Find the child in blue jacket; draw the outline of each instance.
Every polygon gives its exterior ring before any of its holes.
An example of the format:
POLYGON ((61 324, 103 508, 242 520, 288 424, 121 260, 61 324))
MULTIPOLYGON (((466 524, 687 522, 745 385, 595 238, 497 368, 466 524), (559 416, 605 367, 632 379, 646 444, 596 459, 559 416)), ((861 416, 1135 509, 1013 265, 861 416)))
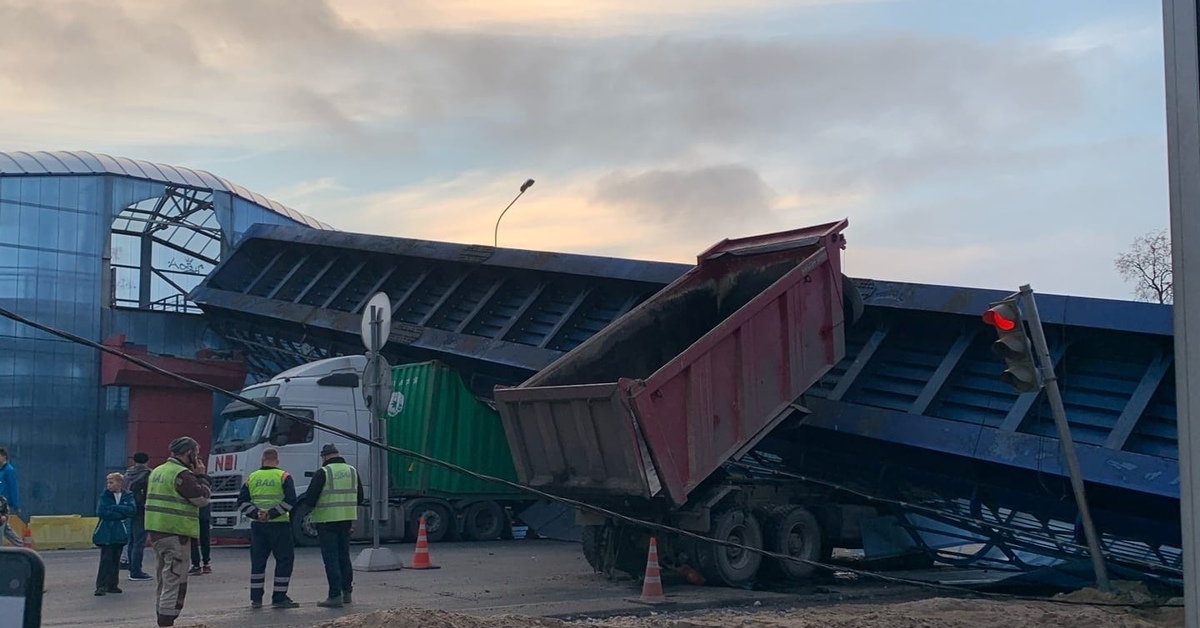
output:
POLYGON ((96 511, 99 521, 94 531, 92 542, 101 548, 101 558, 97 574, 95 596, 102 596, 108 593, 123 593, 118 585, 120 557, 124 546, 129 540, 129 521, 136 514, 137 508, 133 493, 124 490, 124 476, 120 473, 110 473, 107 477, 106 490, 100 495, 96 511))

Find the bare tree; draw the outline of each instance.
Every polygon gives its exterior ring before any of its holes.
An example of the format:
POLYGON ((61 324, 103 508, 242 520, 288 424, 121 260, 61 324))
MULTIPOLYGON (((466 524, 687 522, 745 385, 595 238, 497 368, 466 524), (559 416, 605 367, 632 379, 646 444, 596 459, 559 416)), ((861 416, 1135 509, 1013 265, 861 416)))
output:
POLYGON ((1125 280, 1134 282, 1134 296, 1139 300, 1168 304, 1173 302, 1173 283, 1171 238, 1165 229, 1150 232, 1135 239, 1128 250, 1115 258, 1115 269, 1125 280))

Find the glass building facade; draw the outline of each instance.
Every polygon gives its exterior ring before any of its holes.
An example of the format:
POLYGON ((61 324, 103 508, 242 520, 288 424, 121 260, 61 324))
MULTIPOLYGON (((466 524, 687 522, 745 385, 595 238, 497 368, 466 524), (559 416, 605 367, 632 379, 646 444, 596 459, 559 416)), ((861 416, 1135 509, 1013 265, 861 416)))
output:
MULTIPOLYGON (((0 306, 25 317, 97 342, 123 333, 128 341, 148 346, 150 352, 191 358, 200 348, 224 348, 224 340, 212 333, 187 295, 253 223, 297 224, 326 229, 330 227, 207 172, 89 153, 0 153, 0 306)), ((0 316, 0 445, 7 448, 20 477, 22 508, 27 515, 91 513, 105 472, 126 468, 125 421, 127 390, 100 387, 100 358, 98 352, 0 316)))

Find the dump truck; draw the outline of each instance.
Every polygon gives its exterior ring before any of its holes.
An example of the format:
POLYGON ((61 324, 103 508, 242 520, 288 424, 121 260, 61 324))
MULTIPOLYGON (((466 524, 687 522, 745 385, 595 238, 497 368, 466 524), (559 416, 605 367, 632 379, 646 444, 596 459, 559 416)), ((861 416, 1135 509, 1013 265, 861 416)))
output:
MULTIPOLYGON (((845 326, 861 313, 861 302, 840 270, 846 220, 791 231, 723 241, 700 254, 694 268, 517 387, 496 387, 494 394, 521 483, 554 494, 580 499, 622 514, 655 521, 710 537, 810 560, 827 558, 832 546, 853 547, 859 543, 857 520, 875 514, 869 506, 841 501, 827 488, 801 481, 759 477, 726 464, 741 459, 789 417, 806 411, 795 401, 845 356, 845 326)), ((712 583, 744 587, 756 581, 762 566, 785 577, 803 578, 815 568, 797 561, 764 561, 761 554, 664 533, 656 538, 660 562, 712 583)), ((649 532, 593 511, 579 510, 584 555, 595 570, 637 573, 644 569, 649 532)))
MULTIPOLYGON (((387 442, 495 477, 516 481, 516 474, 497 411, 471 394, 459 374, 440 362, 430 361, 392 367, 393 389, 386 416, 387 442)), ((298 494, 305 492, 314 470, 320 466, 319 449, 332 442, 347 461, 359 469, 366 496, 376 479, 369 475, 369 447, 235 400, 224 409, 222 427, 209 457, 208 468, 212 485, 212 524, 215 537, 248 537, 250 521, 236 511, 236 497, 246 476, 259 466, 262 452, 267 446, 278 449, 281 467, 294 477, 298 494)), ((387 484, 389 517, 380 534, 382 540, 412 539, 419 518, 424 517, 430 542, 452 539, 491 540, 510 535, 514 513, 536 501, 520 491, 395 456, 389 456, 387 484)), ((359 354, 320 360, 291 369, 243 390, 242 395, 295 414, 368 437, 371 414, 361 393, 366 357, 359 354)), ((292 510, 293 531, 298 545, 316 545, 316 534, 307 505, 292 510)), ((371 539, 370 509, 360 506, 356 535, 359 540, 371 539)))

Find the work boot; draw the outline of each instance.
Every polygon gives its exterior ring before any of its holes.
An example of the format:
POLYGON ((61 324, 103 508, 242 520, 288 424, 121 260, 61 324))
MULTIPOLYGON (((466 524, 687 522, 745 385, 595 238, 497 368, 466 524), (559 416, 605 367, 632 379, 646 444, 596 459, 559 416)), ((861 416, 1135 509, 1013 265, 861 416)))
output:
POLYGON ((341 596, 329 596, 325 601, 318 602, 318 606, 328 608, 339 608, 343 606, 343 600, 341 596))
POLYGON ((342 595, 342 600, 343 604, 350 604, 352 601, 352 591, 344 591, 342 595))
POLYGON ((273 600, 272 607, 284 609, 289 608, 295 608, 299 607, 299 604, 285 595, 283 597, 273 600))
POLYGON ((261 609, 263 605, 263 604, 262 600, 251 600, 251 608, 254 609, 261 609))

